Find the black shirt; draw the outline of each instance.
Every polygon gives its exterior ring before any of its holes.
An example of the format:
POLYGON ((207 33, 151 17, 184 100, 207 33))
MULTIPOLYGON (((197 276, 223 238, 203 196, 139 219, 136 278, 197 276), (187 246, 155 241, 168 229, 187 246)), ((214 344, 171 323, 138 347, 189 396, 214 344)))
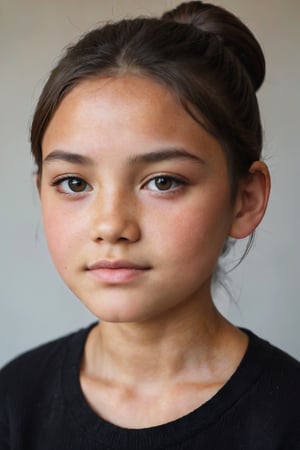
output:
POLYGON ((249 347, 238 369, 226 384, 211 399, 194 411, 179 419, 163 425, 137 430, 118 427, 97 416, 90 408, 85 400, 80 387, 79 378, 80 362, 89 327, 44 345, 17 358, 0 371, 0 450, 9 450, 176 450, 199 449, 207 450, 300 450, 300 363, 250 332, 245 330, 249 337, 249 347))

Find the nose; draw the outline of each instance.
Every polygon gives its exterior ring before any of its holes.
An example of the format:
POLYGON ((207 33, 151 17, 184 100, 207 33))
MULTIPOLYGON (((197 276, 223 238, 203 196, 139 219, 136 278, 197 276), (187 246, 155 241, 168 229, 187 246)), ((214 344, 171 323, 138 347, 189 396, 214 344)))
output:
POLYGON ((133 199, 123 191, 121 192, 111 192, 103 193, 97 197, 91 207, 92 208, 90 229, 92 241, 105 241, 108 243, 113 244, 120 241, 126 241, 130 243, 138 241, 141 236, 141 232, 138 221, 136 204, 133 199))

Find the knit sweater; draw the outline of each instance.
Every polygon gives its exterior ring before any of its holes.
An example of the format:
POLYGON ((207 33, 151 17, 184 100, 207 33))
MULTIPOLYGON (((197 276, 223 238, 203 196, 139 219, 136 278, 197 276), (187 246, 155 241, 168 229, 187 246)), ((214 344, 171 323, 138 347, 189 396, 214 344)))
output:
POLYGON ((82 393, 79 380, 79 367, 89 327, 42 346, 19 357, 4 367, 0 372, 0 450, 164 450, 203 450, 300 450, 300 363, 247 330, 243 330, 249 335, 249 344, 245 355, 234 375, 228 381, 212 398, 195 410, 181 418, 165 424, 143 429, 127 429, 112 424, 97 416, 89 406, 82 393))

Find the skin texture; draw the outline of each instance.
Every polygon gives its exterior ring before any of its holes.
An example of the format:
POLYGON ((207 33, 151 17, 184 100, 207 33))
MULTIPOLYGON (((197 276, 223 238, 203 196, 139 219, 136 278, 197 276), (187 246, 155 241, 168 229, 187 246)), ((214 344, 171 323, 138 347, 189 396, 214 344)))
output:
POLYGON ((262 218, 266 206, 269 186, 266 166, 254 166, 252 174, 240 184, 236 199, 232 202, 226 160, 220 144, 191 118, 167 89, 147 78, 127 75, 116 78, 83 81, 65 97, 48 126, 43 141, 43 168, 40 189, 44 226, 48 244, 55 266, 66 284, 101 321, 88 338, 82 364, 81 383, 86 399, 98 414, 121 426, 134 427, 150 426, 174 419, 192 410, 212 396, 227 380, 238 366, 247 346, 247 336, 226 322, 216 310, 212 302, 210 291, 211 276, 227 236, 243 237, 252 232, 262 218), (118 262, 118 268, 106 266, 118 262))
POLYGON ((109 81, 105 80, 82 83, 62 103, 46 132, 43 142, 44 158, 56 149, 87 155, 93 160, 89 167, 53 160, 44 164, 41 191, 45 229, 51 254, 57 269, 64 280, 97 316, 107 321, 130 321, 143 320, 162 312, 182 301, 208 297, 210 276, 230 229, 233 214, 230 202, 228 175, 225 157, 218 143, 196 124, 183 109, 179 108, 171 94, 159 86, 140 79, 135 81, 121 79, 109 81), (85 269, 101 259, 110 260, 126 260, 151 268, 131 283, 124 284, 102 284, 85 269), (133 163, 127 162, 137 155, 174 148, 182 149, 203 158, 203 164, 190 160, 177 159, 158 163, 133 163), (63 194, 61 186, 49 187, 49 183, 66 174, 82 177, 91 186, 91 190, 80 194, 63 194), (173 175, 187 180, 188 185, 161 192, 147 182, 161 174, 173 175))

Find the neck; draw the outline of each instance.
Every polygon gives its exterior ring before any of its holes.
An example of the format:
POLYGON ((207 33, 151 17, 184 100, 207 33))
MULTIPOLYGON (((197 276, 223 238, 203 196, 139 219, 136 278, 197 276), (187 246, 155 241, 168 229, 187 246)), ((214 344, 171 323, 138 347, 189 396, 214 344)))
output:
POLYGON ((170 380, 179 379, 186 371, 193 372, 193 368, 198 371, 203 367, 207 368, 220 352, 220 347, 226 345, 236 331, 219 313, 210 298, 208 301, 189 305, 185 303, 183 307, 175 309, 167 314, 163 315, 158 319, 145 321, 138 323, 112 323, 102 322, 91 331, 87 344, 84 361, 83 370, 94 378, 115 379, 127 385, 154 385, 160 383, 167 384, 170 380))

